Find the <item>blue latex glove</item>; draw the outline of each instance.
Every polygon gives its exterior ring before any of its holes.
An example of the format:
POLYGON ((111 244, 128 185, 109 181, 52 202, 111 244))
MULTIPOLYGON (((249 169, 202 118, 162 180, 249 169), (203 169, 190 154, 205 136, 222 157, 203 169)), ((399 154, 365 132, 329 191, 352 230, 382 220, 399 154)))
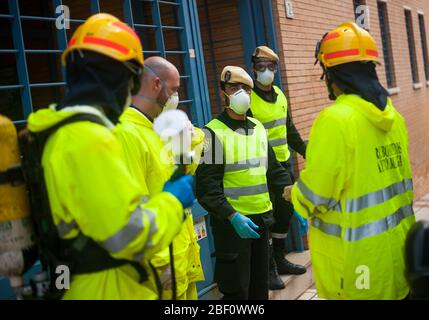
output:
POLYGON ((194 202, 196 198, 194 188, 194 177, 186 175, 173 180, 170 180, 165 183, 163 189, 164 192, 169 192, 179 200, 184 208, 191 207, 194 202))
POLYGON ((237 212, 238 213, 235 213, 231 220, 231 223, 239 236, 244 239, 256 239, 260 238, 260 235, 254 230, 258 230, 259 228, 252 220, 241 214, 237 212))
POLYGON ((307 233, 308 231, 308 224, 307 219, 304 218, 295 211, 294 210, 294 214, 297 219, 298 219, 300 226, 300 231, 302 235, 307 233))

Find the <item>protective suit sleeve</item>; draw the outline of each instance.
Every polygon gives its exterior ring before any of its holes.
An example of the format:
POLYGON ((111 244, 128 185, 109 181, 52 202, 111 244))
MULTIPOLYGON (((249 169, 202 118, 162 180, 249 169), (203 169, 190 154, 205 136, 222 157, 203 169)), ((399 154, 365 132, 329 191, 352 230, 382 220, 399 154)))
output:
POLYGON ((141 187, 130 174, 125 164, 121 147, 116 137, 106 128, 93 124, 76 124, 82 126, 81 132, 88 126, 99 126, 89 131, 86 139, 80 139, 78 146, 71 144, 62 155, 61 161, 54 161, 47 163, 46 176, 48 189, 59 193, 62 202, 61 206, 69 210, 81 232, 95 240, 115 258, 142 261, 143 258, 148 259, 155 253, 168 246, 180 230, 183 219, 183 207, 177 199, 169 193, 161 193, 149 199, 143 192, 141 187))
POLYGON ((323 213, 337 206, 339 202, 341 194, 347 179, 345 168, 347 164, 346 156, 348 149, 345 139, 346 135, 341 119, 332 113, 328 108, 321 113, 316 120, 310 132, 310 141, 307 150, 307 159, 306 168, 301 172, 300 177, 292 189, 292 201, 295 209, 302 217, 309 218, 315 215, 323 213))

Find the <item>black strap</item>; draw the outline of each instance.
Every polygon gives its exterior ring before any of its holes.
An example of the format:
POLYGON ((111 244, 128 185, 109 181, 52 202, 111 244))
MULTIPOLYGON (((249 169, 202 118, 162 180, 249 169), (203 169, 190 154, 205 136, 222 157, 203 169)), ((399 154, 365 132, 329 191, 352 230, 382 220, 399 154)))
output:
POLYGON ((163 293, 163 289, 162 284, 159 277, 158 273, 156 269, 150 261, 149 260, 149 265, 154 275, 155 280, 157 288, 158 294, 158 300, 162 300, 163 293))
POLYGON ((5 170, 7 171, 0 171, 0 184, 10 184, 13 186, 24 184, 24 176, 20 165, 16 165, 10 167, 5 170))
POLYGON ((171 271, 172 289, 172 300, 177 300, 177 289, 176 276, 175 272, 174 259, 173 244, 172 242, 169 246, 170 264, 171 271))
POLYGON ((140 275, 140 283, 145 282, 148 278, 147 272, 140 263, 123 259, 115 259, 103 248, 91 238, 80 233, 77 237, 68 240, 62 239, 60 240, 61 246, 62 257, 65 261, 69 261, 71 273, 76 274, 83 274, 101 271, 122 266, 128 264, 132 265, 140 275))

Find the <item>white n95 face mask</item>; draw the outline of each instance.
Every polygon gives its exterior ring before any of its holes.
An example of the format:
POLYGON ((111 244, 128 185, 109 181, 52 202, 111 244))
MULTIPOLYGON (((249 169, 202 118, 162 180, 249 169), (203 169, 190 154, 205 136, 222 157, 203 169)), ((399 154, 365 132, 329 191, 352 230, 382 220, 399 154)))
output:
POLYGON ((267 68, 265 71, 261 72, 262 71, 257 71, 257 81, 261 83, 262 85, 266 86, 272 84, 274 80, 275 74, 275 73, 267 68))
POLYGON ((233 94, 229 96, 230 103, 229 107, 236 113, 240 115, 244 114, 249 110, 250 106, 250 96, 244 89, 240 89, 240 90, 233 94))
POLYGON ((179 101, 179 97, 178 92, 176 92, 170 96, 167 100, 163 108, 163 112, 165 111, 172 110, 176 110, 178 106, 179 101))

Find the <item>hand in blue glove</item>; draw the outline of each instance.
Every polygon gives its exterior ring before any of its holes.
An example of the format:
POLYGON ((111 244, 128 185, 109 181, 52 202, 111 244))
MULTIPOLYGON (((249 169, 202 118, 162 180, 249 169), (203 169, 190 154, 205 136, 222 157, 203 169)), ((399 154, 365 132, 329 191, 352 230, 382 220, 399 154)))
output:
POLYGON ((298 219, 300 226, 300 230, 301 234, 306 234, 308 231, 308 224, 307 219, 304 218, 295 211, 294 210, 294 214, 297 219, 298 219))
POLYGON ((238 235, 242 238, 245 239, 256 239, 260 238, 260 235, 254 230, 258 230, 259 228, 252 220, 241 214, 237 212, 233 216, 230 221, 238 235))
POLYGON ((163 189, 164 192, 169 192, 179 200, 184 208, 190 207, 194 202, 196 198, 194 188, 194 177, 186 175, 173 180, 170 180, 165 183, 163 189))

